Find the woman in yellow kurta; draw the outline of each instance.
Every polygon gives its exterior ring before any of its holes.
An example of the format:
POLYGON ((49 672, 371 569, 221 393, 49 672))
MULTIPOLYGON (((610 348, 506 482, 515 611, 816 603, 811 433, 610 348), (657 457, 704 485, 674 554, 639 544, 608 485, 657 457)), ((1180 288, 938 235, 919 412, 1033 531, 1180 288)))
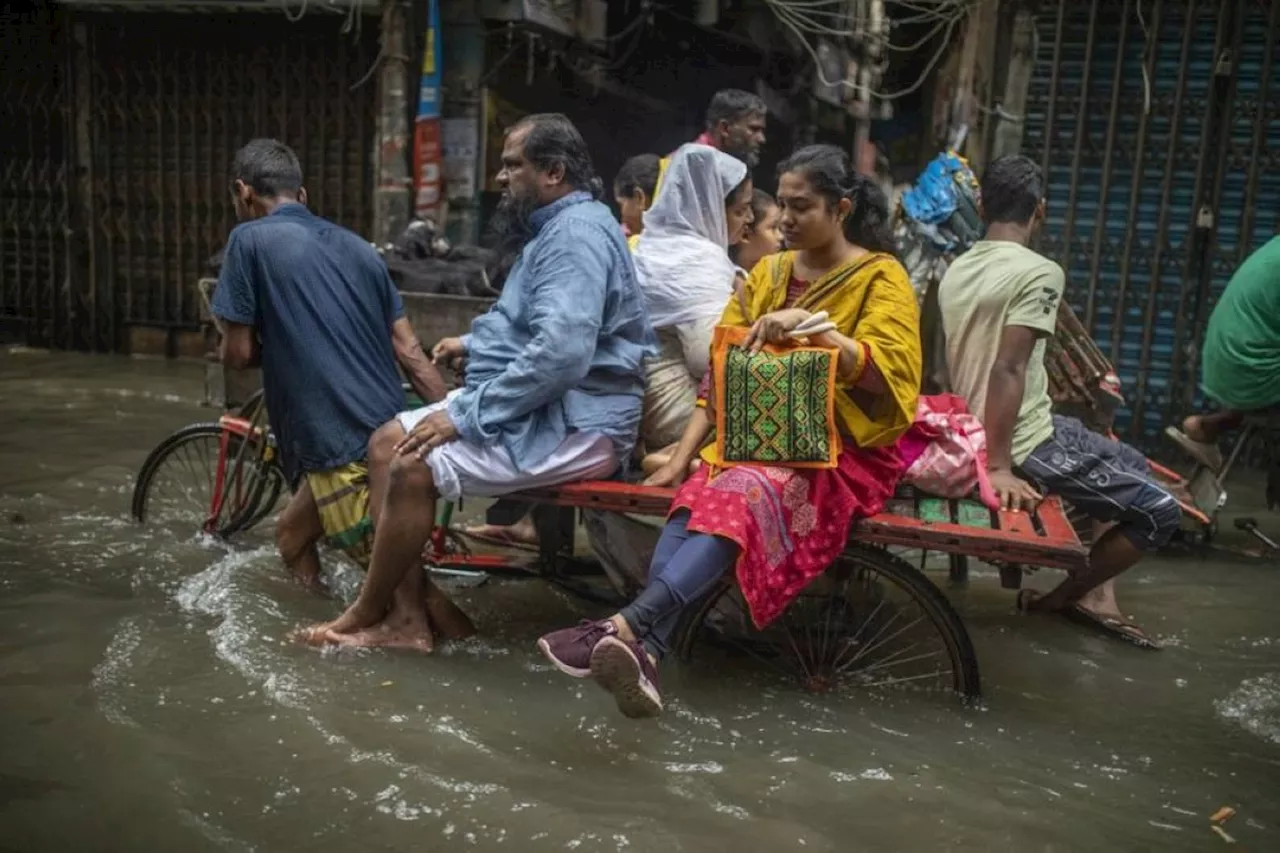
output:
MULTIPOLYGON (((699 451, 704 463, 677 492, 670 516, 654 554, 646 588, 614 617, 543 636, 538 646, 561 671, 577 677, 592 676, 613 693, 623 714, 634 717, 654 716, 662 709, 655 670, 683 608, 705 594, 731 566, 757 626, 766 625, 843 550, 853 520, 879 512, 892 494, 904 467, 894 444, 914 420, 921 376, 921 351, 917 302, 906 272, 894 256, 885 197, 871 181, 853 173, 847 156, 833 146, 812 146, 799 151, 781 165, 778 198, 782 211, 782 231, 790 251, 764 258, 753 270, 742 292, 728 302, 721 326, 749 328, 744 344, 749 350, 780 343, 816 312, 826 311, 834 328, 809 337, 809 344, 838 351, 834 420, 842 446, 835 468, 799 468, 753 464, 722 465, 714 444, 705 446, 715 419, 705 406, 694 415, 671 461, 646 481, 653 485, 679 485, 699 451)), ((704 386, 703 400, 720 397, 704 386)))

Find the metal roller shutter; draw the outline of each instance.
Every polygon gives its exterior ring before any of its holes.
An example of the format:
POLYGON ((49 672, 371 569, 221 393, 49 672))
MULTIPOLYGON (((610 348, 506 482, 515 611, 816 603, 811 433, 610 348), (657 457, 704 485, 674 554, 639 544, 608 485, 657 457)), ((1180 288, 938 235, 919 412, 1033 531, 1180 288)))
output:
POLYGON ((1198 346, 1211 305, 1245 251, 1276 231, 1279 176, 1274 167, 1280 132, 1275 102, 1280 65, 1275 62, 1278 4, 1244 0, 1086 0, 1060 0, 1044 4, 1038 16, 1039 49, 1028 101, 1024 149, 1045 167, 1048 180, 1048 218, 1039 247, 1067 270, 1069 298, 1081 318, 1116 366, 1129 404, 1117 420, 1122 436, 1150 450, 1157 447, 1162 429, 1175 416, 1203 402, 1198 391, 1198 346))
POLYGON ((357 17, 313 14, 293 23, 280 14, 217 15, 60 11, 4 28, 5 69, 0 94, 5 117, 0 168, 0 231, 6 235, 0 266, 0 315, 20 323, 30 344, 106 351, 126 348, 130 325, 173 331, 198 327, 196 282, 234 224, 228 172, 236 149, 254 136, 274 136, 295 148, 302 162, 310 204, 320 214, 367 235, 371 224, 376 86, 369 73, 377 55, 376 26, 357 17))

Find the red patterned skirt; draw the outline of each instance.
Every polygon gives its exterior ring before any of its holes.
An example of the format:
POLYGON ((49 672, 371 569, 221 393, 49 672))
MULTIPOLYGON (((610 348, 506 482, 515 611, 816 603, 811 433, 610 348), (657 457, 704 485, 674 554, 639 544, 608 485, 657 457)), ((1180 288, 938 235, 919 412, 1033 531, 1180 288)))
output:
POLYGON ((756 626, 761 629, 777 617, 800 591, 825 570, 846 546, 850 527, 856 519, 878 514, 892 495, 905 468, 896 446, 865 449, 845 447, 834 469, 803 470, 759 465, 743 465, 718 469, 704 465, 677 491, 671 510, 685 509, 691 513, 688 530, 727 538, 741 547, 735 574, 756 626))

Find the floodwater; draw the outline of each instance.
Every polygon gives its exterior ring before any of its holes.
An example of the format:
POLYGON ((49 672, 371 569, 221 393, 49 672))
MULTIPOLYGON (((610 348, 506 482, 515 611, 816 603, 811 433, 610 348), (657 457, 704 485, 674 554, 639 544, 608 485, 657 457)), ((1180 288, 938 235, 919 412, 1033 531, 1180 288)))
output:
MULTIPOLYGON (((1210 828, 1209 815, 1226 804, 1238 811, 1224 828, 1242 850, 1280 850, 1280 565, 1152 558, 1121 587, 1125 606, 1168 647, 1152 654, 1099 638, 1052 618, 1016 616, 993 571, 977 572, 968 589, 947 591, 970 625, 983 669, 984 701, 972 710, 929 696, 813 697, 755 670, 675 664, 664 673, 670 709, 656 724, 625 721, 596 687, 559 676, 534 651, 533 638, 591 612, 558 592, 532 582, 493 583, 460 593, 482 636, 423 658, 403 653, 318 653, 287 642, 291 628, 337 611, 287 582, 275 559, 267 524, 226 546, 180 529, 137 526, 126 516, 134 472, 150 448, 173 428, 203 419, 201 366, 12 351, 0 356, 0 661, 2 756, 0 767, 0 849, 17 851, 248 850, 711 851, 981 851, 1212 850, 1230 843, 1210 828)), ((1280 518, 1257 513, 1274 535, 1280 518)))

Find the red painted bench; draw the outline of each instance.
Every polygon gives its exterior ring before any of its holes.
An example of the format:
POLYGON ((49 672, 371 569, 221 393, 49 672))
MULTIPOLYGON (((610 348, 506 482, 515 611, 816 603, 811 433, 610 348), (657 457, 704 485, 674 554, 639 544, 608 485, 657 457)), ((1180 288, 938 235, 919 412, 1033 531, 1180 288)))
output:
MULTIPOLYGON (((850 538, 868 544, 903 546, 960 555, 995 563, 1073 570, 1086 566, 1087 552, 1074 531, 1060 502, 1055 498, 1046 499, 1034 513, 991 511, 975 501, 940 498, 921 494, 905 486, 898 493, 882 513, 856 523, 850 538)), ((560 506, 653 516, 665 516, 675 490, 607 481, 587 481, 545 489, 531 490, 508 496, 513 500, 560 506)))

